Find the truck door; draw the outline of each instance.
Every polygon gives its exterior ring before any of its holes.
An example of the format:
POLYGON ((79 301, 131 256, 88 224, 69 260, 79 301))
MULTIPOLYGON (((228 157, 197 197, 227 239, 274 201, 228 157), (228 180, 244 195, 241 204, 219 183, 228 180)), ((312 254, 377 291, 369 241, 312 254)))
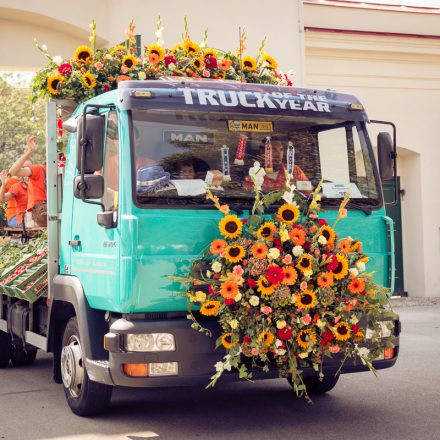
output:
MULTIPOLYGON (((85 203, 80 199, 74 199, 71 238, 73 244, 71 248, 71 274, 77 276, 81 282, 91 307, 102 309, 111 309, 113 303, 119 294, 119 252, 120 236, 119 225, 111 229, 106 229, 97 224, 97 214, 100 210, 99 206, 85 203)), ((119 200, 119 139, 118 116, 117 112, 113 110, 105 113, 106 121, 106 128, 104 152, 104 164, 101 172, 104 177, 104 185, 105 189, 102 202, 107 210, 114 210, 117 215, 119 200)))

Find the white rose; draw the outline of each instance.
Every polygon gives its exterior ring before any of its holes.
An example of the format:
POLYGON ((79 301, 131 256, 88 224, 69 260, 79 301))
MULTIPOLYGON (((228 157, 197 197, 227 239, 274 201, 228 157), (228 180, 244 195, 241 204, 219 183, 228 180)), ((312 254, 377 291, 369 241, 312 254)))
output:
POLYGON ((362 261, 358 261, 356 264, 357 269, 361 272, 365 271, 366 270, 366 266, 364 262, 362 261))
POLYGON ((176 64, 172 63, 171 62, 168 66, 168 69, 172 71, 174 71, 176 68, 176 64))
POLYGON ((63 58, 60 56, 54 56, 53 59, 52 59, 55 64, 59 66, 63 62, 63 58))
POLYGON ((220 272, 222 268, 222 264, 220 262, 216 261, 211 265, 212 270, 216 273, 219 273, 220 272))
POLYGON ((359 321, 358 317, 355 315, 353 315, 350 320, 350 323, 353 324, 357 324, 359 321))
POLYGON ((357 269, 355 268, 350 268, 349 270, 350 274, 354 276, 354 277, 358 276, 359 273, 357 269))
POLYGON ((328 244, 327 243, 327 239, 324 237, 326 236, 320 235, 318 239, 319 244, 324 245, 328 244))
POLYGON ((228 322, 228 323, 232 329, 236 329, 238 327, 238 323, 237 319, 233 319, 229 321, 228 322))
POLYGON ((234 301, 238 302, 242 299, 242 295, 241 292, 239 292, 234 299, 234 301))
POLYGON ((138 76, 139 80, 145 80, 146 78, 146 73, 142 71, 140 72, 139 72, 138 76))
POLYGON ((252 295, 249 300, 249 303, 253 306, 258 306, 259 302, 260 301, 258 296, 252 295))
POLYGON ((204 302, 206 299, 206 293, 205 293, 202 291, 197 291, 195 295, 196 301, 200 302, 204 302))
POLYGON ((271 248, 270 250, 269 248, 268 256, 273 259, 277 259, 280 255, 280 251, 276 248, 271 248))
POLYGON ((302 248, 303 247, 298 245, 294 247, 292 251, 293 255, 297 257, 301 256, 304 252, 304 249, 302 248))
POLYGON ((303 275, 306 277, 310 277, 313 273, 313 271, 311 270, 305 270, 304 272, 303 270, 303 275))
POLYGON ((277 339, 276 338, 275 345, 277 348, 278 348, 283 345, 283 342, 281 340, 277 339))
POLYGON ((285 320, 280 320, 276 322, 276 325, 277 329, 281 329, 284 328, 287 324, 285 320))

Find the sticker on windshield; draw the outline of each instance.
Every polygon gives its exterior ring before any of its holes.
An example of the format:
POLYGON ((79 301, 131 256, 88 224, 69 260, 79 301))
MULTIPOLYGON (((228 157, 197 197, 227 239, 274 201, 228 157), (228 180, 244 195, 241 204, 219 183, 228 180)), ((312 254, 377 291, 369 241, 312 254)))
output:
POLYGON ((259 132, 273 132, 273 122, 269 121, 252 121, 228 120, 228 130, 231 131, 259 132))
POLYGON ((363 197, 359 189, 355 183, 342 183, 324 182, 322 186, 322 193, 324 197, 329 198, 342 198, 350 191, 350 198, 363 198, 363 197))
POLYGON ((297 181, 296 184, 297 189, 300 191, 310 191, 313 189, 310 181, 297 181))

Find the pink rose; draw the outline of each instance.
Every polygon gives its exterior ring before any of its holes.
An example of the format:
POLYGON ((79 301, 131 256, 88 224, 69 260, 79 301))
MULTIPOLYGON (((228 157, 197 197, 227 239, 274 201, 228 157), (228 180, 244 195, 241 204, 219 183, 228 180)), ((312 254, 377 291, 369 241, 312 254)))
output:
POLYGON ((310 214, 309 217, 313 219, 317 219, 318 217, 318 215, 316 214, 310 214))
POLYGON ((301 290, 303 290, 307 289, 307 283, 308 282, 305 281, 301 282, 300 287, 301 290))
POLYGON ((304 316, 301 319, 306 325, 310 323, 312 319, 310 315, 308 314, 304 316))
POLYGON ((260 309, 260 310, 263 314, 268 315, 271 313, 272 313, 272 308, 269 306, 262 306, 260 309))
POLYGON ((103 64, 100 62, 96 62, 95 64, 94 62, 94 67, 98 70, 102 69, 103 68, 103 64))
POLYGON ((121 73, 125 74, 129 72, 129 70, 126 66, 122 66, 121 69, 121 73))
POLYGON ((210 74, 209 70, 205 69, 204 69, 202 73, 203 76, 207 78, 210 77, 211 74, 210 74))
POLYGON ((319 249, 315 249, 314 251, 314 255, 317 257, 319 257, 320 253, 320 250, 319 249))
POLYGON ((284 264, 289 265, 292 263, 292 256, 290 254, 286 254, 282 261, 283 261, 284 264))
POLYGON ((334 354, 338 353, 340 351, 340 347, 337 345, 331 345, 329 348, 330 352, 334 354))
POLYGON ((233 269, 233 273, 239 276, 242 276, 244 272, 244 271, 241 265, 235 265, 233 269))
POLYGON ((251 353, 253 356, 257 356, 258 354, 258 350, 254 347, 253 349, 252 347, 251 353))

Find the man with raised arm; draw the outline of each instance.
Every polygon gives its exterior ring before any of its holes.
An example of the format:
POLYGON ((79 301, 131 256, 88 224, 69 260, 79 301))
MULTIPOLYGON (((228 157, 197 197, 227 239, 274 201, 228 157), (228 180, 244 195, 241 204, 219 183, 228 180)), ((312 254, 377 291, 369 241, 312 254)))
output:
POLYGON ((36 147, 36 136, 32 135, 27 140, 27 150, 12 166, 9 170, 9 175, 20 177, 29 177, 28 186, 28 192, 27 211, 32 212, 32 217, 37 226, 47 226, 46 182, 46 165, 34 164, 30 161, 30 159, 36 147))

